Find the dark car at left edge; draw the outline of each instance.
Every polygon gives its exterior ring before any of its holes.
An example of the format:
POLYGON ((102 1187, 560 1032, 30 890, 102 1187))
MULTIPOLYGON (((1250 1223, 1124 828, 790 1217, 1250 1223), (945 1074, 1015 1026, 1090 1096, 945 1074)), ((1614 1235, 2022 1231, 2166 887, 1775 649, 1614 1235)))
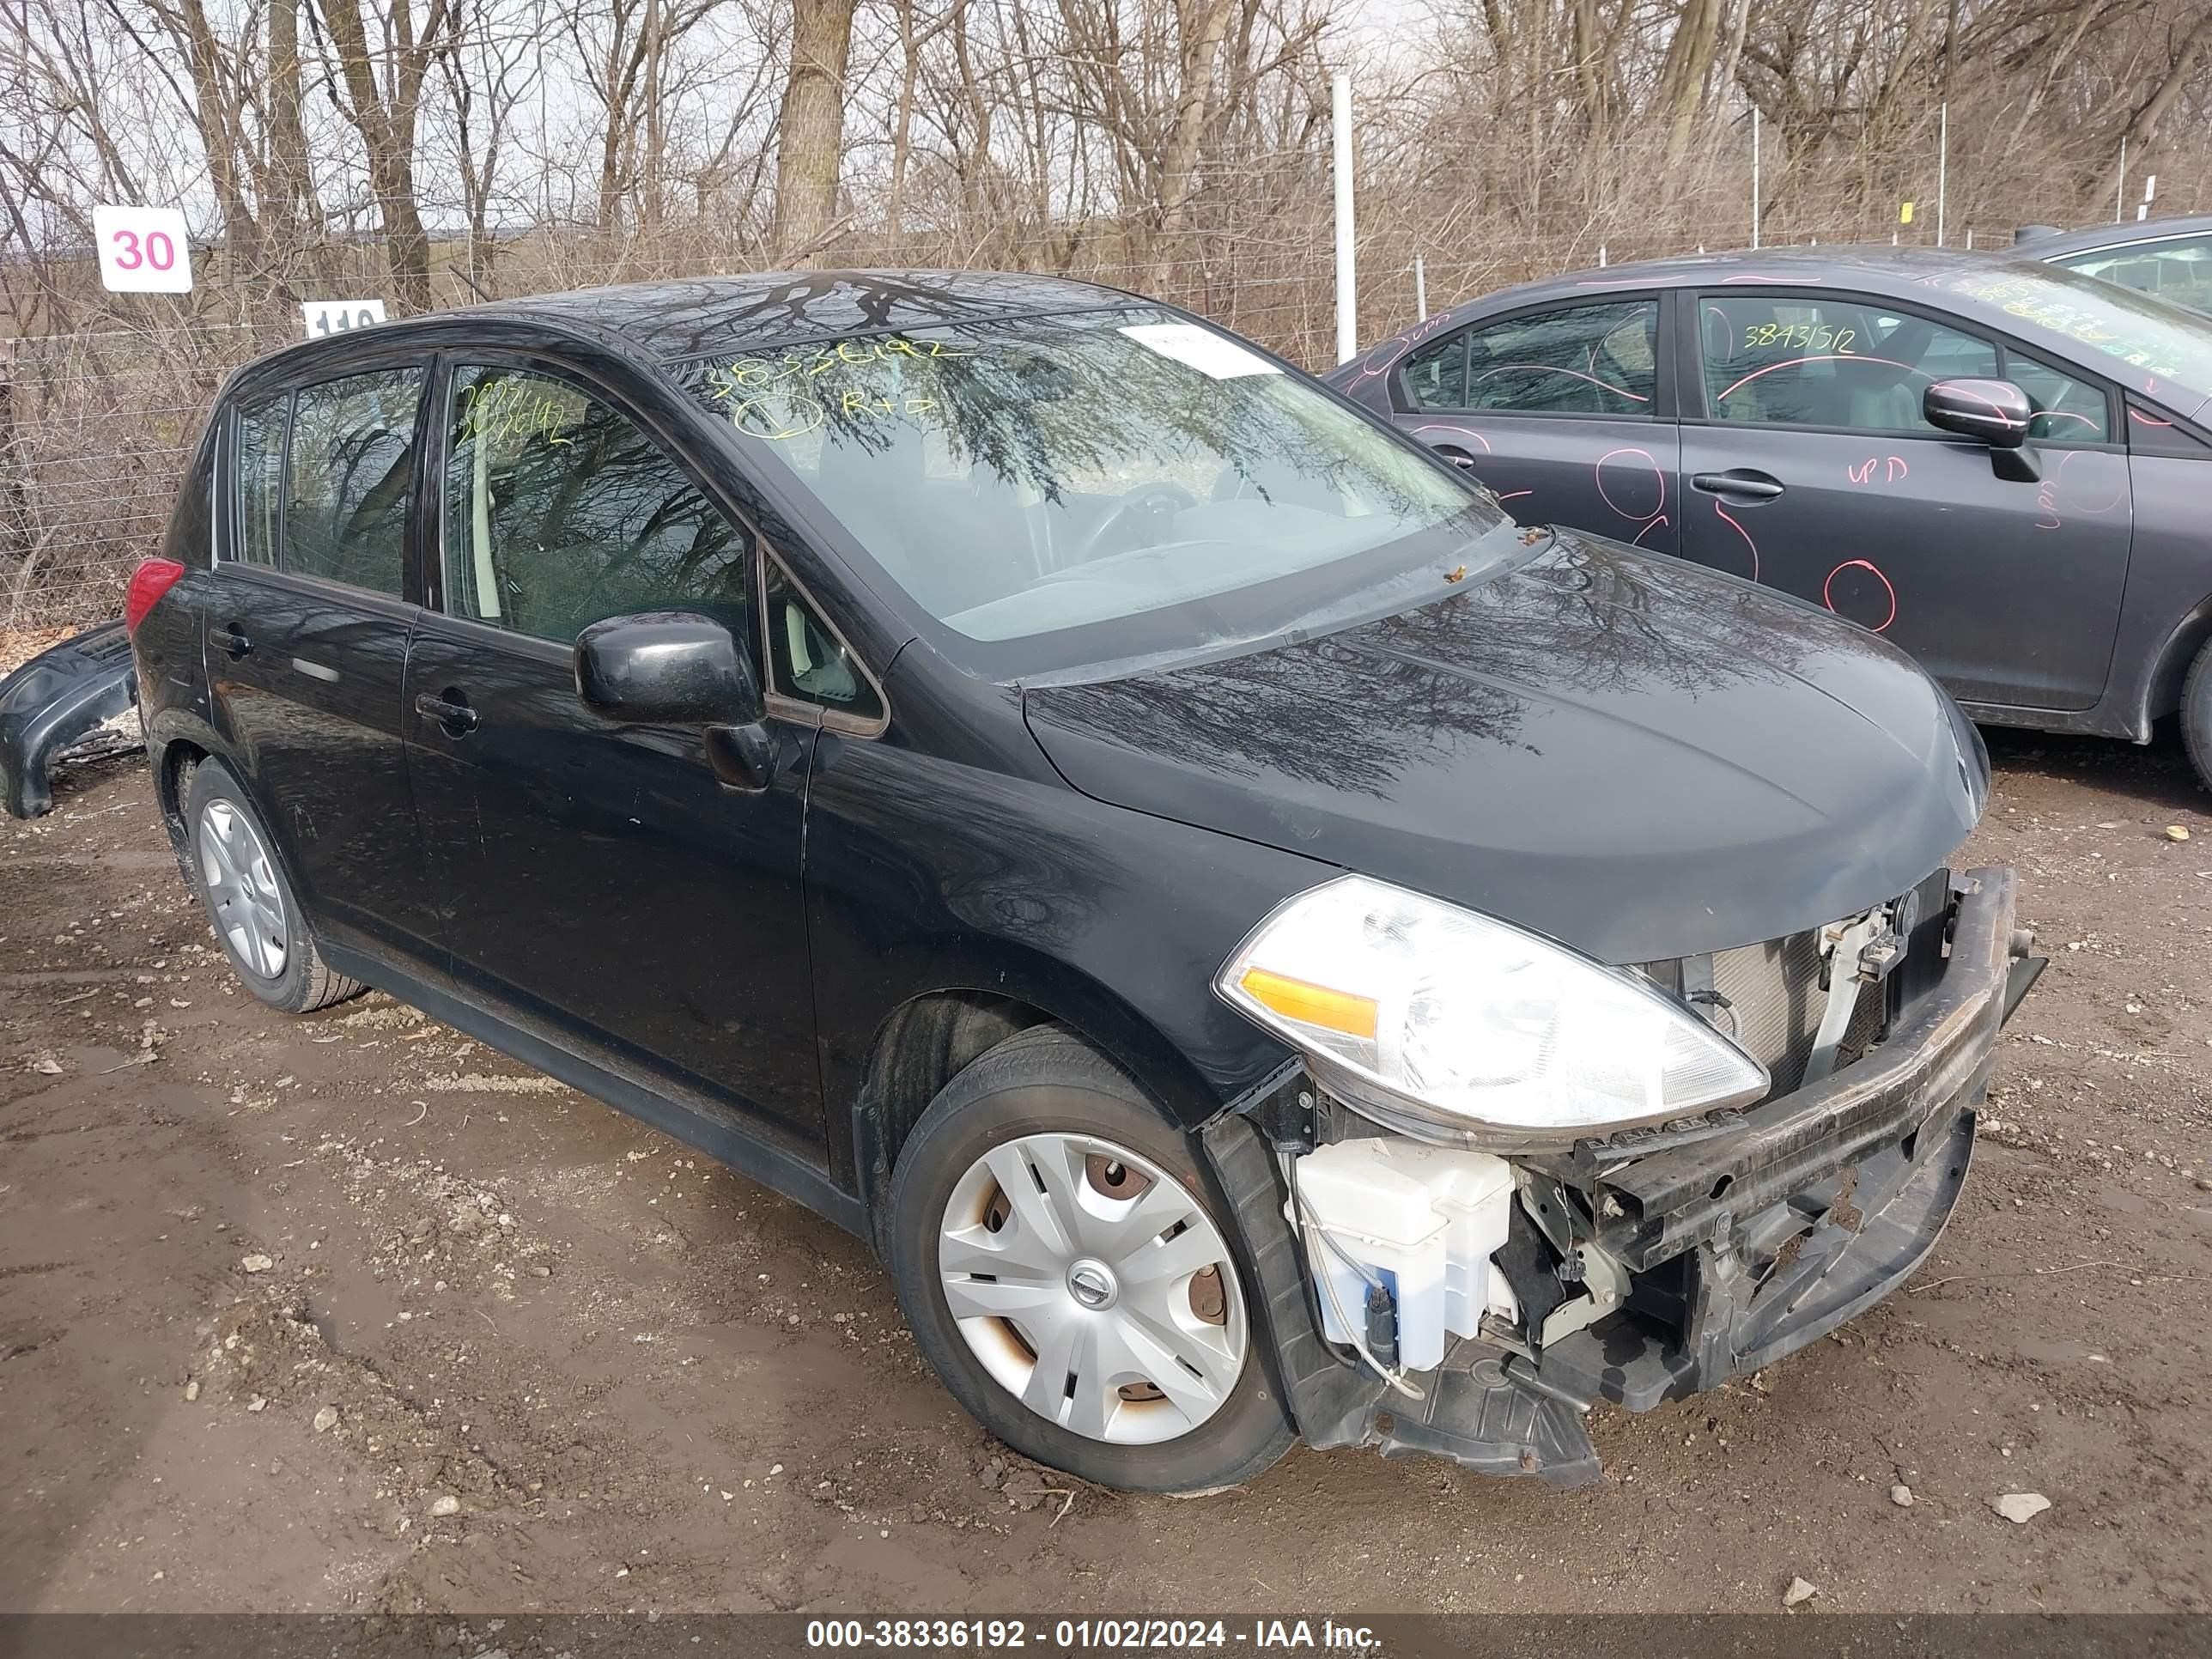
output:
POLYGON ((2037 973, 2007 868, 1954 866, 1988 796, 1987 757, 1958 705, 1891 644, 1743 580, 1571 532, 1524 528, 1407 435, 1266 353, 1168 306, 1045 276, 814 272, 657 284, 478 307, 290 348, 245 368, 220 395, 167 532, 127 598, 155 791, 176 854, 242 984, 274 1009, 307 1013, 374 986, 709 1153, 867 1240, 883 1257, 921 1353, 982 1424, 1026 1455, 1107 1485, 1194 1492, 1253 1479, 1300 1437, 1572 1485, 1599 1472, 1584 1414, 1600 1400, 1644 1411, 1785 1357, 1890 1292, 1926 1258, 1960 1200, 1999 1028, 2037 973))

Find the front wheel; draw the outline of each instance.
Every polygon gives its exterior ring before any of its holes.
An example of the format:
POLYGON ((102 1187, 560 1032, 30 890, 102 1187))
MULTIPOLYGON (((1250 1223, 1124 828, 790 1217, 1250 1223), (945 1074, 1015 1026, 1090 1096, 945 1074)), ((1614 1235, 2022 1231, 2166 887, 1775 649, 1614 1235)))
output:
POLYGON ((1061 1029, 1040 1027, 1010 1038, 964 1069, 939 1094, 901 1152, 891 1191, 891 1268, 901 1305, 923 1352, 955 1396, 995 1435, 1025 1455, 1097 1484, 1130 1490, 1190 1493, 1242 1484, 1276 1462, 1295 1437, 1260 1357, 1243 1273, 1183 1139, 1130 1078, 1061 1029))

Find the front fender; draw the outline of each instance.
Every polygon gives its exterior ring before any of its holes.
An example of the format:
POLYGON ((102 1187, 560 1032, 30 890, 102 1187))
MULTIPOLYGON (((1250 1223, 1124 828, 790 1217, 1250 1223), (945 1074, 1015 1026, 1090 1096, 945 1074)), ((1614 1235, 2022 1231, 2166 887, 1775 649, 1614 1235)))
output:
POLYGON ((81 633, 34 657, 0 681, 0 802, 14 817, 30 818, 46 815, 53 806, 48 767, 53 757, 99 726, 131 708, 138 699, 130 638, 118 619, 81 633))

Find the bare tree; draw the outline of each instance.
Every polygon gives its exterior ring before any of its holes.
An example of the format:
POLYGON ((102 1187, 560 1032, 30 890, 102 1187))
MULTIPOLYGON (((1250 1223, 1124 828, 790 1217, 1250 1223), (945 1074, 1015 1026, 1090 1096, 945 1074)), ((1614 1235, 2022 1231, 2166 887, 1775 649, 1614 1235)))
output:
POLYGON ((811 257, 833 234, 842 141, 846 76, 853 36, 854 0, 793 0, 793 27, 789 70, 780 118, 775 213, 771 240, 780 259, 795 263, 811 257))
POLYGON ((361 138, 382 225, 394 295, 403 308, 417 312, 429 307, 429 244, 416 193, 416 152, 420 100, 427 71, 443 50, 443 36, 455 16, 449 0, 432 0, 418 29, 412 0, 383 0, 388 9, 379 20, 380 40, 372 47, 358 0, 316 0, 336 58, 342 108, 361 138))

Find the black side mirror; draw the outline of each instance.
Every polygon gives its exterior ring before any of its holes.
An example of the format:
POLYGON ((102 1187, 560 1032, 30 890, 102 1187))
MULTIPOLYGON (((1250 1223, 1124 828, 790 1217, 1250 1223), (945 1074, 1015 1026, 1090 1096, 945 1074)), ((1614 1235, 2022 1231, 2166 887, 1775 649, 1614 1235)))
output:
POLYGON ((1993 474, 2002 480, 2022 483, 2037 483, 2042 475, 2039 459, 2026 444, 2036 410, 2025 392, 2014 382, 1994 379, 1960 378, 1936 381, 1925 389, 1922 410, 1929 425, 1988 446, 1993 474))
POLYGON ((751 666, 727 627, 702 615, 682 612, 647 612, 604 619, 587 627, 575 641, 574 659, 577 691, 585 703, 608 718, 641 723, 749 725, 760 721, 764 712, 761 690, 751 666))
POLYGON ((1993 449, 2019 449, 2026 441, 2035 411, 2026 393, 2013 382, 1997 380, 1962 378, 1936 381, 1925 389, 1922 412, 1929 423, 1942 430, 1985 443, 1993 449))

